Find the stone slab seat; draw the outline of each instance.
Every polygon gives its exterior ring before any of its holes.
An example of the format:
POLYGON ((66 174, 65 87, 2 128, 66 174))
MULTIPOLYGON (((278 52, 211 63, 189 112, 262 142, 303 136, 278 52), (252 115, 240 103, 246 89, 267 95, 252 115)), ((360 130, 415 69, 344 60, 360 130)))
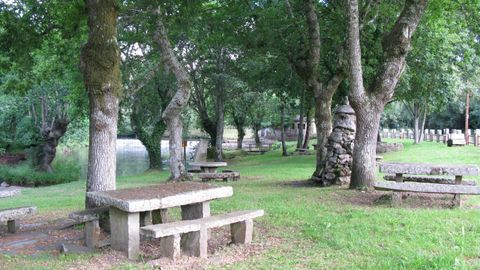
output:
POLYGON ((405 192, 433 193, 449 194, 470 195, 480 195, 480 187, 476 186, 460 185, 440 184, 422 183, 414 183, 392 182, 385 182, 374 182, 374 188, 380 190, 387 190, 405 192))
POLYGON ((23 207, 4 209, 0 210, 0 222, 7 222, 7 228, 9 233, 15 233, 17 228, 16 220, 20 219, 27 216, 36 214, 37 210, 38 209, 34 206, 25 206, 27 207, 23 207))
MULTIPOLYGON (((451 185, 455 185, 455 179, 442 178, 438 177, 418 176, 404 176, 403 175, 402 180, 406 182, 414 182, 427 183, 446 184, 451 185)), ((462 185, 472 186, 476 186, 477 185, 475 181, 462 180, 462 185)), ((395 176, 396 175, 385 175, 383 178, 388 181, 396 181, 395 176)))
POLYGON ((264 210, 244 210, 198 219, 186 220, 168 223, 144 226, 140 228, 142 235, 151 238, 161 238, 160 243, 160 255, 174 259, 180 255, 180 248, 187 256, 195 256, 205 258, 207 255, 207 247, 208 235, 207 230, 211 228, 220 227, 231 224, 231 238, 233 243, 239 243, 246 244, 251 243, 253 231, 253 219, 264 215, 264 210), (190 234, 189 237, 181 238, 180 234, 190 234))
POLYGON ((202 181, 206 181, 214 179, 222 179, 226 182, 229 178, 235 181, 236 179, 237 181, 239 177, 240 179, 240 173, 237 171, 227 171, 229 172, 225 172, 205 173, 198 173, 197 175, 202 181))
POLYGON ((84 210, 70 213, 69 218, 74 220, 80 223, 85 223, 85 229, 84 227, 85 237, 85 245, 90 248, 93 248, 97 246, 99 242, 100 232, 99 219, 104 215, 108 215, 109 211, 109 206, 104 206, 106 207, 101 207, 89 209, 84 210))

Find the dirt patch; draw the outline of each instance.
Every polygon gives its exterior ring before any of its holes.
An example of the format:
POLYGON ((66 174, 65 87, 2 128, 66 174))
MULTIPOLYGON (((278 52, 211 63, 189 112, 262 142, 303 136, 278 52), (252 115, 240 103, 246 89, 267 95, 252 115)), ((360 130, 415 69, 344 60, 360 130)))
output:
MULTIPOLYGON (((230 235, 229 226, 214 229, 210 230, 211 235, 208 245, 208 258, 204 259, 194 257, 182 256, 175 261, 160 257, 158 239, 141 241, 140 251, 141 259, 135 262, 128 260, 122 252, 114 251, 108 246, 101 249, 97 249, 94 256, 72 261, 65 269, 109 269, 126 264, 133 264, 141 269, 146 266, 161 269, 204 269, 210 266, 222 266, 245 260, 249 257, 258 255, 281 243, 281 239, 269 236, 269 231, 259 223, 256 223, 254 229, 254 242, 249 245, 238 245, 230 244, 230 235)), ((58 219, 58 212, 55 221, 51 221, 55 217, 53 213, 23 220, 20 228, 15 235, 6 233, 6 226, 0 227, 0 253, 12 256, 21 255, 36 256, 43 253, 51 254, 55 256, 62 256, 59 252, 60 246, 65 243, 82 246, 84 242, 83 226, 71 226, 69 219, 58 219)), ((14 265, 7 265, 7 267, 14 267, 14 265)))
POLYGON ((24 153, 20 153, 16 154, 9 154, 1 155, 0 158, 0 164, 3 165, 16 165, 26 160, 26 154, 24 153))
POLYGON ((306 187, 321 187, 313 181, 309 180, 299 180, 301 181, 296 180, 298 181, 290 181, 282 182, 278 185, 284 186, 297 188, 306 187))
MULTIPOLYGON (((332 193, 332 198, 342 203, 346 202, 353 205, 372 207, 384 205, 385 206, 391 206, 391 200, 392 192, 374 191, 369 192, 344 189, 340 189, 332 193)), ((407 208, 451 208, 452 206, 453 195, 445 194, 434 194, 412 193, 403 193, 402 207, 407 208)))

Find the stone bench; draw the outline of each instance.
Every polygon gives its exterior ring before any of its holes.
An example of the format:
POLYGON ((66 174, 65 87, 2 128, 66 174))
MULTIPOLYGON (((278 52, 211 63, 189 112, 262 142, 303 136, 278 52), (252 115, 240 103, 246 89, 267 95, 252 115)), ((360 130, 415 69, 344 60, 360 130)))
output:
POLYGON ((27 216, 36 214, 37 210, 38 209, 34 206, 30 206, 26 207, 22 207, 6 209, 0 210, 0 222, 7 222, 7 228, 9 233, 15 233, 17 229, 17 220, 27 216))
POLYGON ((264 215, 264 210, 244 210, 215 216, 211 216, 199 219, 188 220, 154 225, 145 226, 140 228, 142 236, 152 238, 161 238, 160 243, 160 252, 162 256, 174 259, 180 255, 180 249, 185 254, 189 256, 195 256, 203 258, 207 258, 208 229, 230 225, 231 239, 233 243, 249 244, 252 240, 253 230, 253 219, 264 215))
POLYGON ((237 171, 229 171, 225 170, 221 172, 209 173, 198 173, 197 176, 204 182, 216 179, 221 179, 226 182, 228 179, 232 179, 233 181, 237 181, 240 177, 240 173, 237 171))
POLYGON ((268 151, 264 149, 249 149, 245 151, 248 153, 251 154, 264 154, 268 151))
POLYGON ((74 212, 69 214, 69 218, 74 220, 80 223, 85 223, 84 234, 85 232, 85 244, 87 247, 94 248, 99 244, 100 230, 99 221, 103 216, 108 218, 109 211, 109 207, 107 206, 105 207, 101 207, 74 212))
POLYGON ((394 205, 401 205, 401 198, 402 194, 397 192, 408 192, 427 193, 447 194, 451 194, 455 195, 453 202, 454 206, 461 206, 461 201, 458 195, 480 195, 480 187, 475 186, 463 185, 440 184, 424 183, 420 183, 388 182, 374 182, 374 188, 378 190, 387 190, 396 192, 398 193, 394 193, 392 197, 392 201, 394 205))
MULTIPOLYGON (((442 178, 438 177, 418 176, 402 176, 404 182, 410 182, 429 183, 442 184, 455 185, 455 179, 442 178)), ((476 186, 476 182, 474 181, 468 181, 462 180, 462 185, 472 186, 476 186)), ((388 181, 396 181, 396 176, 394 175, 385 175, 383 178, 388 181)))

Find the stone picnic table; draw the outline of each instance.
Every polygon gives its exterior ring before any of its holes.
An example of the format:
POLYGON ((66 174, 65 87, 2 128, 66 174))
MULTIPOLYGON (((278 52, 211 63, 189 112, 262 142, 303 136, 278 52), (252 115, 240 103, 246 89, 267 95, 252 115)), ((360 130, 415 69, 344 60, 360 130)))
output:
MULTIPOLYGON (((111 245, 113 249, 123 251, 127 253, 128 258, 132 259, 136 258, 139 252, 140 234, 140 229, 143 216, 151 211, 152 219, 155 220, 155 215, 164 215, 165 211, 169 208, 180 206, 181 212, 182 220, 191 220, 210 216, 210 201, 216 199, 233 196, 233 189, 229 186, 216 186, 204 183, 186 182, 180 183, 169 183, 143 187, 100 192, 87 192, 87 197, 92 199, 101 204, 110 206, 109 212, 111 232, 111 245)), ((163 223, 166 221, 162 220, 153 223, 163 223)))
POLYGON ((454 205, 461 206, 460 194, 478 194, 478 188, 465 185, 470 184, 462 181, 463 176, 478 176, 480 173, 479 167, 475 165, 467 165, 457 164, 453 165, 447 164, 409 163, 390 163, 386 162, 379 165, 380 172, 388 174, 395 174, 394 183, 384 182, 375 182, 373 186, 377 189, 394 191, 392 198, 395 205, 401 202, 402 191, 410 192, 439 193, 454 194, 454 205), (418 175, 449 176, 455 176, 454 180, 419 177, 418 175), (418 183, 404 183, 405 180, 418 183), (454 185, 446 185, 442 183, 450 183, 454 185), (430 181, 435 184, 426 184, 430 181), (406 178, 405 175, 413 175, 406 178))
POLYGON ((195 167, 200 167, 201 172, 208 173, 215 173, 218 167, 226 167, 228 163, 224 162, 192 162, 188 165, 195 167))

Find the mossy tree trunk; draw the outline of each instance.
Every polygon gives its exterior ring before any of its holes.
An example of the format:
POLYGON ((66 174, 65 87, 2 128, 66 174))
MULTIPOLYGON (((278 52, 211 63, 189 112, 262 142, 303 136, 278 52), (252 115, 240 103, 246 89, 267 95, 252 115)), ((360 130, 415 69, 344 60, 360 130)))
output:
MULTIPOLYGON (((87 191, 97 191, 114 190, 116 186, 115 176, 116 170, 116 145, 119 98, 121 94, 120 53, 117 38, 117 17, 119 8, 116 0, 86 0, 89 33, 87 42, 82 49, 80 66, 84 77, 84 82, 89 98, 89 112, 90 116, 89 137, 89 147, 87 181, 87 191)), ((86 207, 90 208, 98 206, 96 202, 86 198, 86 207)))

